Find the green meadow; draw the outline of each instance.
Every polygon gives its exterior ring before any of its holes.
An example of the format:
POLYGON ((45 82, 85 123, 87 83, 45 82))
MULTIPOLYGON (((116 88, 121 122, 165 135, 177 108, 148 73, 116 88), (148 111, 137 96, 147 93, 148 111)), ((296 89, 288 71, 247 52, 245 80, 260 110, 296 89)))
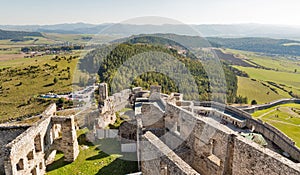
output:
POLYGON ((266 103, 283 98, 292 98, 292 93, 295 97, 300 95, 300 72, 298 72, 298 68, 300 71, 300 62, 297 60, 298 58, 290 56, 282 57, 284 56, 270 56, 259 53, 229 49, 223 49, 223 52, 228 53, 232 53, 237 57, 255 66, 260 66, 258 67, 254 67, 232 66, 238 69, 247 73, 250 77, 238 77, 238 87, 237 94, 248 98, 248 104, 253 100, 255 100, 260 104, 266 103))
POLYGON ((256 119, 260 119, 272 125, 283 132, 284 133, 296 142, 296 144, 300 149, 300 139, 299 135, 300 131, 300 104, 282 104, 284 105, 279 105, 268 109, 256 111, 256 112, 251 115, 256 119))
POLYGON ((21 58, 4 61, 0 61, 0 74, 1 78, 0 83, 0 121, 7 121, 7 120, 24 116, 33 115, 40 113, 47 107, 51 101, 38 99, 38 95, 50 92, 57 93, 66 93, 72 91, 72 78, 79 58, 74 58, 75 54, 66 54, 64 55, 59 55, 59 59, 54 59, 54 55, 30 58, 21 58), (55 78, 57 81, 53 82, 55 78))
POLYGON ((262 84, 262 81, 254 80, 249 78, 243 77, 238 77, 238 89, 237 94, 248 98, 248 103, 251 103, 252 100, 256 100, 258 104, 262 104, 266 103, 280 99, 285 98, 290 98, 290 95, 287 93, 279 89, 277 89, 278 94, 271 90, 267 87, 262 84))

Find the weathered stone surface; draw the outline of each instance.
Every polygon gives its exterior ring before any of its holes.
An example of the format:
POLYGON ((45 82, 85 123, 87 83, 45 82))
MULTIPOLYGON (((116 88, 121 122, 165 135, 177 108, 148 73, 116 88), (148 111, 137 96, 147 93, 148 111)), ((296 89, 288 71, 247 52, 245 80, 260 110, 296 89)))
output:
POLYGON ((184 175, 195 175, 200 174, 196 171, 189 165, 184 161, 174 152, 158 138, 153 134, 150 132, 145 132, 144 137, 141 154, 142 154, 142 160, 146 160, 147 161, 142 161, 142 168, 143 174, 147 175, 160 174, 184 175), (156 157, 153 160, 152 157, 156 157), (147 159, 150 158, 150 160, 147 159))
MULTIPOLYGON (((212 109, 218 109, 204 117, 199 114, 195 114, 182 108, 182 101, 177 106, 173 103, 167 103, 164 113, 159 115, 163 117, 160 123, 151 126, 152 130, 156 127, 161 129, 163 123, 167 133, 160 138, 156 137, 153 142, 152 147, 148 145, 140 145, 142 151, 150 151, 147 155, 155 155, 155 159, 143 160, 141 163, 142 172, 146 174, 165 174, 164 168, 169 171, 171 168, 178 168, 175 161, 171 159, 166 160, 163 152, 169 148, 179 157, 193 169, 199 173, 205 175, 221 175, 225 174, 242 175, 248 174, 263 175, 300 175, 300 167, 298 162, 300 159, 299 149, 295 146, 293 141, 277 129, 267 124, 255 120, 247 113, 232 107, 212 102, 208 102, 194 103, 198 106, 212 107, 212 109), (275 144, 290 155, 296 162, 286 158, 279 154, 267 148, 262 147, 254 142, 246 139, 239 135, 237 131, 239 127, 235 130, 220 123, 214 118, 220 118, 221 112, 217 111, 221 109, 246 120, 246 127, 260 133, 267 139, 275 144), (188 149, 187 154, 182 154, 177 147, 183 147, 188 149), (165 146, 160 145, 159 142, 163 142, 165 146)), ((144 102, 141 117, 151 118, 151 114, 156 115, 160 108, 153 108, 149 102, 144 102)), ((150 134, 146 133, 144 137, 151 141, 150 134)), ((146 130, 151 130, 146 126, 141 126, 146 130)), ((169 174, 178 173, 178 171, 169 174)))
POLYGON ((53 150, 60 150, 64 153, 66 161, 74 161, 76 158, 79 152, 75 128, 74 117, 58 117, 54 116, 56 109, 55 103, 47 108, 47 110, 43 113, 40 121, 30 127, 20 128, 8 131, 5 132, 4 127, 0 127, 1 133, 1 138, 2 142, 1 153, 5 153, 1 155, 0 174, 13 175, 36 174, 44 174, 46 169, 46 165, 52 161, 55 154, 53 156, 53 150))

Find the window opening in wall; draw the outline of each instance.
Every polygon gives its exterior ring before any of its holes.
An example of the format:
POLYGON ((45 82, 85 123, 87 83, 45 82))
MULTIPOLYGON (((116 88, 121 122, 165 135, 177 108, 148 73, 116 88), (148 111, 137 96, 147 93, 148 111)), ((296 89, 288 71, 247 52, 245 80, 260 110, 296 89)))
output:
POLYGON ((31 174, 33 175, 37 175, 37 171, 35 167, 33 170, 32 168, 31 174))
POLYGON ((41 161, 39 164, 39 168, 42 169, 43 169, 43 163, 41 161))
POLYGON ((20 159, 16 166, 18 171, 23 170, 24 170, 24 160, 22 159, 20 159))
POLYGON ((38 152, 42 151, 41 138, 40 134, 39 134, 35 137, 34 142, 36 152, 38 152))
POLYGON ((27 154, 27 159, 30 160, 34 159, 34 154, 33 150, 31 151, 27 154))

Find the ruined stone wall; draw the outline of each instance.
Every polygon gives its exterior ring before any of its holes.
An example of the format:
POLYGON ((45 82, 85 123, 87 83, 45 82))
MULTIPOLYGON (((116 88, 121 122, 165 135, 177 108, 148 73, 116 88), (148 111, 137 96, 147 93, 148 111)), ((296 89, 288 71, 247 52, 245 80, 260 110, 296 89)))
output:
MULTIPOLYGON (((126 89, 119 92, 111 95, 112 96, 107 96, 108 89, 107 88, 107 84, 102 82, 99 86, 100 102, 99 115, 96 119, 92 120, 91 120, 90 116, 86 121, 94 123, 93 121, 97 120, 95 124, 97 128, 105 128, 107 125, 115 123, 116 119, 116 117, 115 112, 116 112, 124 108, 129 104, 129 100, 128 100, 131 93, 131 89, 126 89)), ((89 125, 92 123, 87 123, 85 124, 89 125)))
POLYGON ((5 175, 16 175, 31 174, 29 173, 36 174, 45 174, 44 149, 44 138, 46 134, 49 125, 52 118, 48 117, 43 119, 34 126, 31 127, 24 132, 20 135, 13 141, 5 147, 9 150, 9 154, 6 158, 5 165, 5 175))
POLYGON ((118 133, 120 136, 122 143, 132 143, 136 142, 137 138, 137 123, 133 121, 129 121, 131 122, 123 122, 119 128, 119 133, 118 133))
POLYGON ((247 127, 250 128, 254 128, 254 131, 260 133, 266 138, 272 141, 284 151, 290 155, 291 157, 299 162, 300 162, 300 149, 295 146, 295 142, 293 141, 287 136, 283 133, 274 127, 268 124, 258 120, 251 119, 247 121, 247 127))
POLYGON ((78 154, 78 143, 77 143, 74 119, 73 117, 54 117, 56 109, 55 104, 48 107, 46 111, 42 114, 42 118, 32 126, 28 128, 22 133, 18 132, 14 133, 15 135, 20 133, 17 137, 6 145, 1 148, 4 150, 5 155, 0 157, 3 157, 4 168, 0 167, 1 171, 4 171, 6 175, 19 175, 30 174, 35 175, 40 174, 44 174, 46 169, 46 161, 50 155, 53 157, 52 153, 54 149, 60 150, 64 152, 66 161, 74 161, 78 154), (62 140, 61 141, 58 147, 55 143, 58 140, 62 140), (57 133, 61 131, 62 136, 63 137, 59 138, 60 133, 57 133))
POLYGON ((174 152, 166 145, 161 141, 155 135, 150 132, 146 132, 143 136, 144 140, 141 147, 142 148, 141 152, 142 160, 141 164, 143 174, 148 175, 160 175, 158 174, 165 175, 196 175, 200 174, 196 171, 189 165, 184 161, 174 152))
POLYGON ((243 108, 242 110, 250 113, 253 113, 258 110, 262 110, 270 108, 278 105, 292 103, 300 103, 300 99, 296 99, 294 98, 292 99, 281 99, 267 104, 257 105, 256 105, 252 107, 247 108, 243 108))
MULTIPOLYGON (((253 119, 251 115, 250 114, 246 112, 230 106, 226 106, 222 104, 215 102, 197 102, 194 104, 201 106, 209 107, 213 107, 217 109, 222 109, 231 113, 247 119, 246 126, 250 129, 254 128, 254 132, 257 132, 261 134, 266 138, 272 141, 284 151, 288 153, 291 157, 299 162, 300 162, 300 152, 299 148, 296 147, 294 141, 293 141, 287 136, 279 130, 276 128, 266 123, 264 123, 258 120, 253 119)), ((298 102, 299 99, 283 99, 272 103, 275 104, 281 103, 279 104, 294 102, 298 102)))
POLYGON ((112 97, 113 95, 113 99, 115 110, 116 111, 118 111, 126 107, 127 106, 129 101, 128 100, 131 93, 131 90, 130 89, 126 89, 124 90, 123 90, 118 93, 113 94, 112 97))
POLYGON ((232 174, 237 175, 255 174, 256 175, 300 175, 300 167, 295 166, 295 163, 269 150, 252 143, 244 138, 238 136, 234 141, 234 148, 233 161, 232 174))
MULTIPOLYGON (((285 158, 281 155, 266 148, 263 148, 253 142, 246 140, 225 126, 215 121, 202 117, 198 118, 188 111, 181 109, 181 108, 171 104, 167 104, 165 118, 165 125, 167 129, 182 140, 191 151, 191 157, 181 156, 181 158, 197 171, 201 174, 206 175, 217 174, 215 175, 228 174, 265 174, 277 175, 281 174, 285 175, 290 174, 300 174, 299 165, 285 158)), ((176 144, 175 138, 173 136, 172 141, 164 140, 164 143, 173 149, 176 144)), ((273 139, 283 141, 280 137, 275 134, 273 139)), ((269 129, 264 127, 267 132, 271 132, 269 129)))
MULTIPOLYGON (((175 105, 167 104, 166 113, 166 126, 169 130, 178 134, 178 136, 185 140, 186 144, 191 150, 191 157, 182 157, 185 161, 189 163, 193 168, 202 174, 207 175, 213 174, 217 175, 222 174, 227 171, 229 159, 228 158, 228 151, 230 146, 229 142, 231 138, 231 134, 220 130, 200 119, 195 118, 193 114, 189 111, 183 110, 175 105), (177 127, 179 130, 175 131, 177 127), (174 128, 174 125, 178 125, 174 128)), ((176 145, 170 145, 170 141, 166 140, 166 144, 173 149, 176 145)), ((174 143, 174 138, 171 138, 172 142, 174 143)))
POLYGON ((60 124, 61 126, 61 131, 62 135, 61 139, 57 140, 57 143, 54 145, 56 150, 62 151, 64 154, 64 159, 66 162, 70 162, 74 161, 77 157, 79 153, 79 149, 75 127, 74 118, 73 116, 65 117, 58 117, 56 116, 51 118, 51 122, 54 124, 60 124))
POLYGON ((158 106, 156 106, 152 103, 143 103, 141 111, 142 113, 142 118, 141 116, 143 127, 149 129, 163 129, 165 128, 164 117, 164 112, 161 110, 160 110, 158 106))
POLYGON ((2 147, 4 147, 7 144, 13 140, 19 135, 25 131, 30 127, 28 126, 11 126, 1 125, 0 128, 0 174, 4 174, 4 165, 5 157, 6 157, 8 153, 6 149, 2 147))

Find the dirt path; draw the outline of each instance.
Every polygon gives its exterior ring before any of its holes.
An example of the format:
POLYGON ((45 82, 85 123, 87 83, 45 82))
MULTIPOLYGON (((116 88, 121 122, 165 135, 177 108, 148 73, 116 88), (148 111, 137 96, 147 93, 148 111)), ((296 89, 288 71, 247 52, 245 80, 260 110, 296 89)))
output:
POLYGON ((299 115, 293 111, 290 107, 280 107, 279 110, 283 112, 287 113, 292 116, 294 117, 298 117, 299 119, 299 115))
POLYGON ((258 115, 258 119, 263 119, 261 118, 275 111, 277 110, 275 109, 272 110, 259 116, 258 115))
POLYGON ((300 125, 290 123, 276 120, 268 119, 265 120, 267 121, 271 121, 272 122, 284 124, 289 125, 300 127, 300 125))

